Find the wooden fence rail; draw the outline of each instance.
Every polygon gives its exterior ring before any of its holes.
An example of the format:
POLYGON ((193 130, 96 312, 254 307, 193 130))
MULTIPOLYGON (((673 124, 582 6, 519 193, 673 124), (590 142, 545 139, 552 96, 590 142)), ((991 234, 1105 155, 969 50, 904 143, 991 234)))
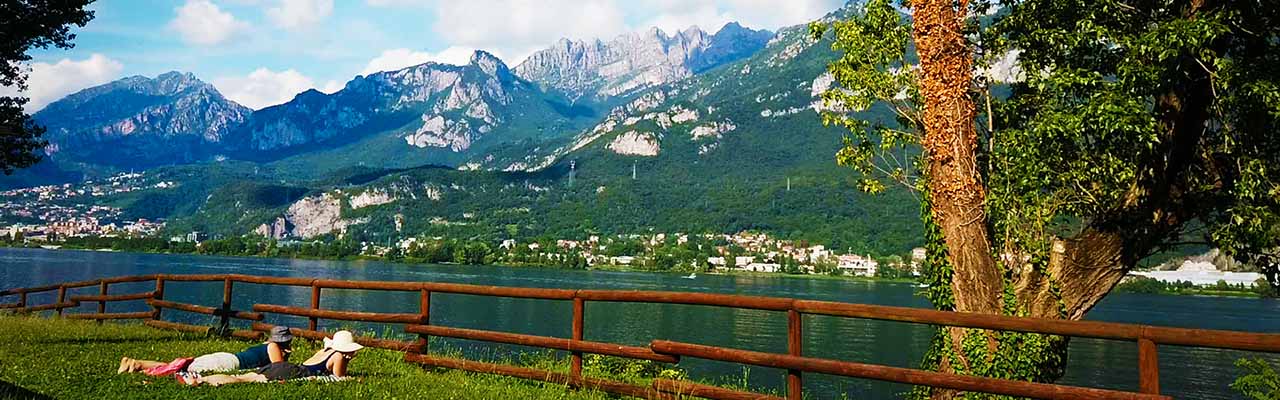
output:
POLYGON ((670 355, 656 353, 646 347, 627 346, 609 343, 584 341, 579 339, 570 339, 480 330, 446 327, 442 326, 412 325, 405 328, 407 332, 433 336, 447 337, 537 347, 574 352, 597 354, 669 363, 679 363, 679 357, 670 355))
POLYGON ((786 370, 786 399, 802 399, 803 373, 818 373, 974 392, 1049 399, 1168 399, 1159 394, 1158 345, 1170 345, 1280 353, 1280 334, 1178 328, 1086 321, 1072 321, 974 314, 911 308, 770 297, 662 291, 585 290, 508 287, 429 282, 358 281, 223 274, 186 275, 155 274, 107 278, 0 291, 0 297, 17 296, 17 303, 0 303, 0 308, 19 313, 31 313, 76 308, 83 302, 98 303, 97 313, 69 314, 68 318, 100 320, 115 319, 146 319, 145 324, 157 328, 259 340, 274 326, 263 322, 267 313, 308 318, 308 329, 290 328, 295 336, 317 340, 327 336, 318 327, 320 319, 403 324, 405 333, 418 335, 415 341, 359 336, 355 340, 367 346, 406 352, 404 360, 424 365, 520 377, 650 399, 662 399, 692 396, 714 399, 775 399, 779 397, 681 381, 657 379, 648 387, 587 377, 582 375, 582 355, 588 353, 677 364, 683 356, 786 370), (804 315, 817 315, 1128 341, 1137 344, 1140 393, 977 377, 802 356, 804 315), (784 312, 788 327, 786 355, 659 340, 642 347, 584 340, 586 302, 664 303, 784 312), (431 297, 439 293, 476 296, 571 301, 573 313, 567 338, 438 326, 431 323, 431 297), (570 374, 564 374, 522 367, 434 356, 428 353, 429 336, 447 337, 544 348, 570 352, 570 374), (322 309, 321 296, 328 289, 414 292, 420 294, 416 312, 390 313, 322 309), (236 283, 306 287, 311 288, 309 307, 255 303, 250 311, 232 310, 232 293, 236 283), (216 307, 164 300, 167 282, 222 282, 223 301, 216 307), (161 320, 163 308, 215 316, 221 321, 215 328, 161 320), (146 300, 152 312, 106 313, 106 302, 146 300), (111 284, 155 281, 155 291, 139 293, 108 294, 111 284), (55 302, 39 305, 28 304, 28 294, 57 291, 55 302), (231 329, 231 319, 252 320, 250 329, 231 329), (70 290, 98 286, 98 293, 67 296, 70 290))

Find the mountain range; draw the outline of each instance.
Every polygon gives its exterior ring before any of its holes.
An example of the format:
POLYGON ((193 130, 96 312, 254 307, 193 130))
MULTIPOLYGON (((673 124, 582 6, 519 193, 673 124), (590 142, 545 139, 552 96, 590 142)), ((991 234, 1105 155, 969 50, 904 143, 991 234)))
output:
POLYGON ((55 102, 35 114, 33 118, 48 129, 46 139, 51 143, 45 152, 56 159, 129 168, 143 168, 170 164, 202 161, 221 152, 237 130, 251 117, 252 110, 226 99, 211 85, 199 80, 190 73, 169 72, 152 79, 140 76, 133 76, 103 85, 86 89, 55 102))
MULTIPOLYGON (((813 40, 804 24, 767 33, 729 23, 712 35, 693 27, 670 35, 656 29, 621 36, 609 42, 562 40, 512 68, 486 52, 477 51, 467 65, 426 64, 354 78, 333 95, 308 90, 285 103, 252 112, 222 98, 213 88, 186 74, 171 73, 152 79, 134 77, 86 90, 54 103, 35 117, 60 132, 50 136, 52 159, 59 165, 94 165, 107 171, 143 165, 94 144, 114 145, 125 151, 171 150, 144 157, 147 166, 172 165, 149 170, 151 179, 179 182, 176 188, 125 193, 100 200, 125 210, 125 217, 168 218, 171 229, 235 235, 253 232, 279 238, 312 238, 332 235, 379 241, 416 234, 497 237, 509 234, 569 236, 647 231, 726 232, 751 229, 863 251, 896 251, 918 245, 917 208, 901 190, 877 199, 857 192, 852 172, 838 168, 832 159, 841 142, 841 130, 822 126, 817 114, 823 107, 818 96, 833 84, 825 64, 835 56, 828 40, 813 40), (124 133, 125 120, 145 122, 124 133), (179 106, 202 104, 193 111, 179 106)), ((848 5, 825 18, 838 18, 849 11, 848 5)), ((889 118, 872 112, 866 118, 889 118)))
POLYGON ((223 97, 215 88, 188 73, 170 72, 151 79, 138 75, 81 91, 49 105, 33 117, 50 128, 48 155, 62 165, 94 166, 109 169, 143 168, 228 158, 258 161, 272 161, 309 152, 336 150, 354 161, 374 148, 381 154, 379 167, 403 167, 432 164, 454 165, 492 146, 557 139, 595 121, 600 106, 627 99, 630 93, 684 79, 702 71, 750 55, 762 47, 774 35, 730 23, 712 35, 693 26, 670 37, 656 27, 644 33, 623 35, 608 43, 565 40, 528 58, 514 69, 487 52, 477 50, 467 65, 428 63, 397 70, 355 77, 333 95, 309 89, 283 104, 252 111, 223 97))
POLYGON ((712 36, 694 26, 670 36, 656 27, 644 32, 623 35, 607 43, 598 40, 588 41, 571 41, 564 38, 550 48, 535 53, 515 68, 517 75, 551 89, 562 91, 574 99, 605 100, 684 79, 723 64, 747 57, 762 48, 774 36, 769 31, 746 29, 736 22, 727 24, 712 36))

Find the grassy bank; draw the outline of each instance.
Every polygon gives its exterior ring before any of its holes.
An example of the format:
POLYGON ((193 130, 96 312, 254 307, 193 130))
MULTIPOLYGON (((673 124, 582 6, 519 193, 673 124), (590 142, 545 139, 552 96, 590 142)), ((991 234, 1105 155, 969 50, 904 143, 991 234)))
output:
MULTIPOLYGON (((248 343, 158 330, 140 325, 83 322, 79 321, 9 316, 0 316, 0 338, 4 338, 0 351, 0 399, 19 398, 99 399, 210 398, 403 398, 452 399, 609 399, 608 395, 599 392, 566 390, 565 386, 449 370, 431 370, 403 362, 401 353, 367 348, 352 363, 351 374, 356 380, 333 383, 298 382, 230 385, 221 387, 185 387, 171 377, 150 377, 143 374, 115 374, 120 358, 125 355, 136 358, 164 360, 220 351, 239 351, 248 343)), ((314 346, 299 339, 295 362, 314 351, 314 346)))

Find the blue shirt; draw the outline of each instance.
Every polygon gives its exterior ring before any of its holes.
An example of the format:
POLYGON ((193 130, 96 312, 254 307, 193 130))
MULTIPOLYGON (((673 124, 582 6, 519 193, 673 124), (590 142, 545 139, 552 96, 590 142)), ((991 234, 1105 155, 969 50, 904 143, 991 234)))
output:
POLYGON ((256 345, 235 354, 239 362, 239 368, 243 369, 258 368, 270 364, 270 358, 268 352, 268 345, 264 343, 256 345))

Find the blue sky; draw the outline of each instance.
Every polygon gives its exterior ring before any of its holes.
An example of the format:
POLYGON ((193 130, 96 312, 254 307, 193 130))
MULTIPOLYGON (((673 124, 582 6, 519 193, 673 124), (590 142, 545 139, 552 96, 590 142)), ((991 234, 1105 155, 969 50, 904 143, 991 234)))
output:
MULTIPOLYGON (((309 87, 332 93, 357 74, 402 68, 428 61, 464 63, 475 49, 490 51, 514 67, 532 52, 550 45, 563 36, 574 39, 612 38, 620 34, 656 26, 670 33, 695 24, 710 32, 733 20, 749 27, 771 29, 807 22, 841 6, 842 0, 104 0, 91 5, 97 16, 86 27, 78 29, 75 49, 33 51, 28 111, 34 112, 50 102, 81 89, 132 75, 154 76, 172 70, 191 72, 211 83, 231 99, 256 109, 286 101, 309 87)), ((0 93, 12 94, 11 88, 0 88, 0 93)))

